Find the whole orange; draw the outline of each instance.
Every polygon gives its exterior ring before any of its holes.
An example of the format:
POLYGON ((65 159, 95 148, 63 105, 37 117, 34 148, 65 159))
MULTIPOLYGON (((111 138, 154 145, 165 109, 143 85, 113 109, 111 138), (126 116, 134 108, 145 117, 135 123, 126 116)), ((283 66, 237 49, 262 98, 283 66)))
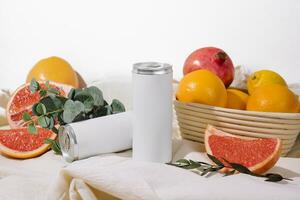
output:
POLYGON ((176 97, 178 101, 184 102, 188 102, 199 103, 214 106, 226 107, 227 95, 226 89, 221 79, 213 73, 207 70, 196 70, 184 76, 180 82, 176 93, 176 97))
POLYGON ((30 82, 33 78, 37 80, 44 81, 48 80, 56 82, 70 85, 77 88, 79 84, 77 75, 70 64, 65 60, 61 58, 53 56, 48 58, 43 59, 36 63, 29 73, 27 77, 27 78, 26 82, 30 82))
POLYGON ((272 112, 277 112, 294 113, 298 112, 299 106, 299 104, 297 96, 290 90, 285 86, 284 86, 277 84, 273 84, 275 85, 270 85, 262 86, 254 90, 254 91, 250 96, 248 100, 247 106, 247 110, 253 111, 272 112))
POLYGON ((226 107, 229 108, 234 109, 245 110, 246 108, 249 95, 237 89, 233 89, 229 88, 228 90, 227 88, 227 103, 226 107))

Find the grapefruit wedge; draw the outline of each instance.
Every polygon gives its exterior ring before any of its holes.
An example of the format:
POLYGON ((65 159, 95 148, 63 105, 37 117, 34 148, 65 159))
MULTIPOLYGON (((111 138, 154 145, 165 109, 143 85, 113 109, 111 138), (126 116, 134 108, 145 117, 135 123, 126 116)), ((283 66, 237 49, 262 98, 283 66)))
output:
MULTIPOLYGON (((6 110, 6 112, 7 120, 11 128, 25 127, 26 125, 23 120, 22 117, 24 112, 28 112, 31 116, 33 115, 32 110, 32 106, 40 100, 41 98, 40 94, 37 92, 32 94, 29 88, 30 83, 28 83, 21 86, 15 91, 7 105, 6 110)), ((51 81, 50 86, 55 88, 59 91, 61 95, 66 96, 70 90, 71 86, 53 82, 52 83, 51 81)), ((40 86, 45 88, 45 84, 41 83, 40 82, 40 86)))
POLYGON ((4 130, 0 130, 0 149, 1 153, 10 157, 23 159, 28 158, 30 158, 38 156, 44 153, 50 148, 50 144, 44 144, 44 140, 48 138, 50 139, 54 139, 56 138, 56 134, 51 131, 47 129, 41 128, 37 128, 37 133, 35 134, 30 134, 27 129, 28 128, 18 128, 16 129, 4 130))
POLYGON ((229 164, 224 160, 226 160, 232 163, 237 163, 242 165, 246 167, 251 171, 255 173, 261 174, 265 172, 274 166, 280 157, 281 143, 280 139, 276 138, 255 138, 243 137, 230 134, 217 129, 210 125, 209 124, 205 132, 205 148, 207 153, 216 157, 223 163, 226 168, 223 168, 223 172, 227 172, 231 169, 229 164))

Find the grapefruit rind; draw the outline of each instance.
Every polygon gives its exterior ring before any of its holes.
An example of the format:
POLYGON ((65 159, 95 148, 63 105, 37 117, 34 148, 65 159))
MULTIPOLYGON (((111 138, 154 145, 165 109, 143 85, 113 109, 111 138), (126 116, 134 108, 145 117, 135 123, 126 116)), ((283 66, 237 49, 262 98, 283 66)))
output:
MULTIPOLYGON (((273 167, 279 159, 281 151, 281 141, 280 139, 276 138, 277 142, 275 149, 271 155, 268 158, 261 162, 255 165, 247 168, 251 171, 258 174, 261 174, 267 171, 273 167)), ((205 147, 207 154, 213 155, 211 148, 210 148, 208 140, 211 135, 215 135, 224 136, 234 137, 246 140, 255 140, 258 138, 243 137, 245 136, 238 136, 227 133, 217 129, 214 127, 210 125, 208 125, 205 131, 205 147)), ((232 168, 228 168, 226 167, 221 170, 221 172, 226 173, 232 170, 232 168)))
MULTIPOLYGON (((50 149, 50 144, 44 144, 36 149, 35 150, 27 151, 20 151, 9 148, 6 146, 0 143, 0 150, 1 154, 5 155, 6 156, 14 158, 21 159, 33 158, 41 155, 50 149)), ((53 139, 54 140, 56 138, 57 134, 53 133, 49 139, 53 139)))

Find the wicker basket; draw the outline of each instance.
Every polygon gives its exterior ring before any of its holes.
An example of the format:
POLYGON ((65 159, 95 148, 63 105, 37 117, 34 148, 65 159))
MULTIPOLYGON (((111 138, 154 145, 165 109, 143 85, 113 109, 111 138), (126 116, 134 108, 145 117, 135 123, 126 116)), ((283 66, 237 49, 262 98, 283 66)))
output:
POLYGON ((221 130, 234 134, 243 136, 267 138, 274 137, 280 138, 282 142, 282 156, 285 156, 291 149, 295 142, 300 130, 300 113, 276 113, 258 112, 239 110, 216 107, 201 104, 191 103, 182 103, 175 100, 174 103, 179 126, 180 128, 181 136, 185 139, 191 140, 202 143, 204 142, 204 134, 207 124, 213 125, 221 130))

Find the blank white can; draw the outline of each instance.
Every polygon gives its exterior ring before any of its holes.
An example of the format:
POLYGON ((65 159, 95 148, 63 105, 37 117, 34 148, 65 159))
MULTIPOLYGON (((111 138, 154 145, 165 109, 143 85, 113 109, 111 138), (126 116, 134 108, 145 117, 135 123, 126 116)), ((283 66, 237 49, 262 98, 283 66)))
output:
POLYGON ((132 112, 130 111, 120 113, 101 117, 100 117, 78 122, 68 124, 59 128, 59 132, 58 136, 59 142, 62 152, 63 158, 68 162, 70 162, 101 154, 117 152, 129 149, 132 147, 132 112))
POLYGON ((146 62, 144 63, 137 63, 133 65, 133 159, 143 161, 147 161, 165 163, 170 162, 172 158, 172 78, 172 66, 164 63, 150 62, 146 62))

